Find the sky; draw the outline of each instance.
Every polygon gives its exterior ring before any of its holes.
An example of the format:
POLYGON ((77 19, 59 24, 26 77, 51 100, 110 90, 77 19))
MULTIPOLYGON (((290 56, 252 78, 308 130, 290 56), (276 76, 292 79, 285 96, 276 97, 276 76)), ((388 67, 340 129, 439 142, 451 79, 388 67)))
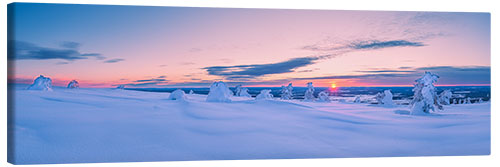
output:
POLYGON ((296 86, 305 86, 308 81, 319 87, 328 87, 334 84, 339 87, 368 86, 410 86, 427 70, 440 76, 437 85, 490 85, 490 13, 371 11, 317 10, 209 8, 84 5, 58 4, 15 3, 8 6, 8 39, 9 82, 20 83, 30 83, 39 75, 50 77, 56 86, 64 86, 75 78, 82 87, 115 87, 120 84, 129 87, 206 87, 215 81, 223 81, 232 86, 239 84, 246 86, 279 86, 292 83, 296 86))

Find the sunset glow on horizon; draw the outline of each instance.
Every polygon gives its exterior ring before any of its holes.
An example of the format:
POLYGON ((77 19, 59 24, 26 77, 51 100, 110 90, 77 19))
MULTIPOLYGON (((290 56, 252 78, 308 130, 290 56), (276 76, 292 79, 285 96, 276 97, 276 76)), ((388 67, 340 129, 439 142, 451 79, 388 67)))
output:
POLYGON ((304 88, 307 82, 313 82, 314 86, 335 88, 344 87, 389 86, 412 86, 415 80, 427 70, 440 76, 437 85, 490 85, 490 13, 412 12, 312 10, 205 8, 124 6, 18 3, 8 9, 17 16, 9 19, 13 26, 9 30, 11 34, 8 57, 9 65, 9 82, 30 84, 39 74, 50 77, 56 86, 64 86, 73 79, 79 80, 81 87, 114 87, 121 85, 132 87, 207 87, 215 81, 223 81, 232 86, 240 84, 246 87, 273 87, 290 84, 304 88))

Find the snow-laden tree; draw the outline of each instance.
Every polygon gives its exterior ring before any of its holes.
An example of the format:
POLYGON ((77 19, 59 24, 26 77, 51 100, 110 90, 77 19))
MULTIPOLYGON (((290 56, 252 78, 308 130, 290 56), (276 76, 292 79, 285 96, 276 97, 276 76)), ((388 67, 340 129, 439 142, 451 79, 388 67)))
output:
POLYGON ((449 90, 445 90, 439 94, 439 103, 442 105, 449 105, 450 103, 451 97, 452 99, 453 93, 449 90))
POLYGON ((240 84, 236 86, 235 89, 235 94, 233 95, 237 96, 240 96, 241 88, 242 90, 242 85, 240 84))
POLYGON ((189 94, 194 94, 194 92, 195 91, 191 90, 190 89, 189 94))
POLYGON ((352 101, 355 103, 361 103, 361 99, 360 95, 355 96, 355 99, 352 101))
POLYGON ((315 90, 312 84, 314 83, 310 82, 308 83, 307 84, 307 89, 304 96, 304 101, 313 101, 315 100, 314 93, 315 90))
POLYGON ((119 85, 115 88, 120 89, 124 89, 125 87, 125 85, 119 85))
POLYGON ((411 103, 411 113, 413 114, 417 114, 430 113, 431 110, 435 112, 436 111, 436 107, 441 110, 443 109, 442 105, 439 104, 438 100, 438 96, 436 92, 436 88, 434 87, 434 83, 438 81, 439 76, 430 72, 425 72, 425 74, 420 78, 415 81, 416 83, 413 89, 414 95, 413 99, 411 103))
POLYGON ((261 93, 256 96, 256 100, 268 100, 273 98, 273 96, 270 92, 272 91, 268 89, 263 89, 265 90, 261 90, 260 92, 261 93))
POLYGON ((394 105, 393 99, 393 95, 390 90, 384 90, 384 95, 382 100, 382 104, 387 105, 394 105))
POLYGON ((239 96, 242 97, 253 97, 247 92, 249 91, 248 88, 245 87, 241 88, 241 90, 239 96))
POLYGON ((380 92, 379 92, 375 95, 375 99, 377 102, 377 104, 383 104, 383 101, 385 94, 384 94, 380 92))
POLYGON ((186 100, 186 96, 184 91, 180 89, 176 89, 178 90, 173 91, 170 95, 168 99, 171 100, 186 100))
POLYGON ((281 99, 286 100, 294 99, 293 98, 293 88, 292 83, 288 83, 290 84, 287 87, 283 86, 282 85, 281 95, 281 99))
POLYGON ((457 99, 453 99, 453 104, 458 104, 457 99))
POLYGON ((79 83, 75 80, 73 80, 69 82, 67 88, 79 88, 79 83))
POLYGON ((471 104, 471 98, 469 97, 467 97, 465 101, 465 104, 471 104))
POLYGON ((331 101, 329 97, 329 92, 325 90, 326 91, 321 91, 318 95, 318 100, 324 102, 329 102, 331 101))
POLYGON ((41 75, 35 79, 32 85, 31 85, 26 89, 31 90, 37 90, 48 91, 52 91, 52 81, 49 77, 45 77, 42 75, 41 75))
POLYGON ((235 88, 235 96, 246 97, 251 97, 251 96, 248 92, 248 88, 242 87, 241 83, 239 86, 238 84, 235 88))
POLYGON ((210 86, 210 90, 206 99, 207 102, 231 102, 231 101, 230 97, 234 94, 232 92, 224 82, 220 81, 219 82, 215 82, 210 86))
POLYGON ((478 103, 483 103, 484 102, 482 98, 479 98, 478 103))

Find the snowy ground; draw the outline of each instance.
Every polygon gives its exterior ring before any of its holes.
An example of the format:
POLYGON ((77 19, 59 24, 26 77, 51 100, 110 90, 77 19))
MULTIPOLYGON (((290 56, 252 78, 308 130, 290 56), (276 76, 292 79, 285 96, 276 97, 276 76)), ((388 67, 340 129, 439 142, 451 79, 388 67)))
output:
POLYGON ((185 160, 265 159, 346 157, 413 156, 451 155, 483 155, 490 154, 490 103, 445 106, 445 111, 427 116, 407 116, 408 106, 388 107, 366 104, 356 104, 336 101, 331 103, 271 100, 256 101, 248 98, 233 98, 231 103, 223 103, 205 102, 206 95, 187 95, 188 101, 168 100, 169 93, 160 93, 110 89, 72 89, 56 88, 51 92, 17 89, 14 94, 15 106, 15 124, 13 130, 15 144, 15 164, 54 163, 115 162, 185 160))

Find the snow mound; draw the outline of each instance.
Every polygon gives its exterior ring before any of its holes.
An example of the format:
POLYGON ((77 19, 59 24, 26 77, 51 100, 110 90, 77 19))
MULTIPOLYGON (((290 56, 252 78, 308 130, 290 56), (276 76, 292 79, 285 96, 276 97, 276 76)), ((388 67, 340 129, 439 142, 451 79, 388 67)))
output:
POLYGON ((272 91, 268 89, 264 89, 266 90, 261 90, 260 95, 259 93, 256 97, 256 100, 268 100, 273 98, 273 96, 270 92, 272 91))
POLYGON ((49 78, 42 75, 41 75, 35 79, 32 85, 31 85, 26 89, 31 90, 37 90, 48 91, 52 91, 52 80, 49 78))
POLYGON ((185 92, 180 89, 176 89, 178 90, 173 91, 170 95, 168 99, 171 100, 185 100, 187 99, 185 93, 185 92))
POLYGON ((79 83, 75 80, 71 80, 73 81, 70 81, 67 87, 68 88, 79 88, 79 83))
POLYGON ((220 81, 219 82, 215 82, 210 86, 210 90, 206 99, 207 102, 231 102, 231 101, 230 97, 232 96, 232 92, 224 82, 220 81))

